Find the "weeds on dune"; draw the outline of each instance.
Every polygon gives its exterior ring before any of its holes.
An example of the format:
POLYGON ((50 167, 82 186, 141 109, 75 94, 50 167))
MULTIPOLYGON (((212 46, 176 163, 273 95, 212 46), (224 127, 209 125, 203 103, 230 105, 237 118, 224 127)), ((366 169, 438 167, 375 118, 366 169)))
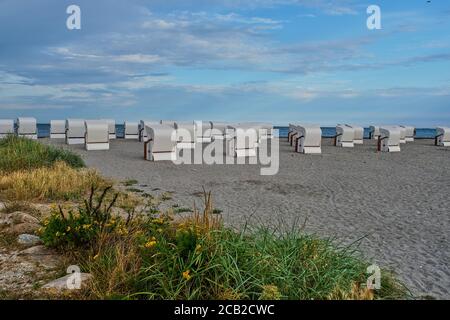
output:
MULTIPOLYGON (((87 241, 70 241, 69 244, 84 250, 71 250, 76 252, 75 261, 86 272, 90 272, 94 278, 86 294, 87 298, 116 299, 261 299, 375 299, 407 297, 407 291, 392 277, 382 272, 382 290, 372 291, 365 287, 367 265, 352 248, 337 248, 333 242, 306 235, 294 228, 284 232, 264 227, 246 228, 240 231, 225 227, 219 215, 215 214, 210 194, 205 193, 203 210, 194 207, 192 214, 182 217, 175 216, 172 210, 166 212, 133 217, 126 220, 112 217, 108 208, 113 207, 114 203, 102 206, 106 211, 94 213, 98 205, 87 205, 87 210, 77 213, 93 225, 97 222, 95 236, 87 235, 87 241), (117 219, 116 226, 112 225, 112 219, 117 219)), ((68 224, 61 225, 67 218, 61 218, 55 213, 53 225, 47 224, 48 236, 55 241, 55 232, 67 230, 68 224)), ((44 241, 49 245, 53 245, 44 235, 44 241)), ((75 230, 81 224, 74 224, 75 230)), ((92 202, 87 198, 86 203, 92 202)))
POLYGON ((42 144, 37 141, 21 137, 17 137, 12 135, 0 140, 0 172, 7 173, 13 171, 29 169, 34 169, 44 167, 50 167, 55 163, 59 161, 64 162, 69 166, 73 168, 81 168, 85 166, 81 157, 67 150, 42 144))
POLYGON ((42 228, 38 231, 45 245, 60 249, 85 247, 93 244, 98 238, 100 234, 112 232, 122 232, 126 233, 122 219, 118 218, 113 218, 111 212, 116 202, 119 195, 116 193, 110 201, 106 203, 105 198, 112 188, 111 186, 107 187, 96 196, 98 190, 92 185, 89 198, 84 200, 84 204, 75 210, 72 208, 66 209, 61 206, 54 206, 50 217, 44 220, 42 228))
POLYGON ((0 176, 0 198, 7 200, 14 201, 37 200, 35 201, 50 200, 74 200, 79 199, 87 193, 90 185, 94 184, 98 185, 102 185, 106 183, 95 171, 84 169, 78 170, 71 167, 64 162, 56 162, 53 166, 27 170, 16 171, 6 174, 0 176))

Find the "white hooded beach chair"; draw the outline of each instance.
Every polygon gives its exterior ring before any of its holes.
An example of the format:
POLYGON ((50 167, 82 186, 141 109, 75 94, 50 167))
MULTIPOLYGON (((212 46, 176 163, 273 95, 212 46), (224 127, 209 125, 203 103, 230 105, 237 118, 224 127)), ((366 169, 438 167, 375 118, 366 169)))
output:
POLYGON ((3 138, 4 138, 9 135, 13 135, 15 130, 14 129, 14 120, 12 119, 0 119, 0 139, 3 138))
POLYGON ((104 121, 108 124, 109 140, 116 139, 116 124, 115 120, 111 119, 100 119, 100 121, 104 121))
POLYGON ((211 122, 212 126, 212 140, 226 140, 231 139, 231 135, 229 133, 228 127, 229 123, 221 122, 211 122))
POLYGON ((137 122, 133 122, 125 121, 124 124, 124 139, 130 139, 139 140, 139 123, 137 122))
POLYGON ((53 139, 64 139, 65 137, 66 125, 66 121, 64 120, 51 120, 50 123, 50 138, 53 139))
POLYGON ((353 128, 345 125, 337 125, 336 130, 335 142, 335 146, 342 147, 354 147, 354 141, 355 133, 353 128))
POLYGON ((258 140, 258 136, 257 129, 254 125, 241 123, 236 125, 227 125, 227 134, 230 138, 226 140, 226 149, 229 155, 236 157, 255 157, 257 154, 258 140))
POLYGON ((298 134, 295 138, 295 151, 299 153, 310 154, 321 154, 321 150, 322 130, 319 125, 300 125, 296 127, 298 134))
POLYGON ((450 127, 438 127, 436 130, 435 144, 438 146, 450 147, 450 127))
POLYGON ((176 130, 177 144, 177 148, 180 149, 194 149, 195 147, 196 141, 196 137, 195 126, 194 122, 175 122, 174 127, 176 130))
POLYGON ((405 141, 408 142, 414 142, 415 134, 415 127, 409 126, 400 126, 401 128, 405 130, 405 141))
POLYGON ((29 138, 35 140, 37 139, 37 122, 35 118, 28 117, 28 118, 23 117, 19 117, 17 120, 17 132, 18 136, 29 138))
POLYGON ((194 121, 196 137, 196 142, 201 143, 210 143, 212 140, 212 122, 208 121, 194 121))
POLYGON ((354 141, 353 139, 354 144, 363 144, 364 140, 364 128, 360 126, 348 124, 345 126, 347 126, 353 129, 354 131, 354 141))
POLYGON ((299 133, 295 130, 297 130, 296 125, 292 124, 289 124, 288 135, 288 141, 291 146, 293 145, 293 136, 298 134, 299 133))
POLYGON ((378 151, 385 152, 401 152, 400 146, 401 132, 401 128, 397 126, 386 126, 384 127, 380 127, 380 136, 378 144, 378 151))
POLYGON ((273 125, 269 123, 259 122, 246 122, 241 124, 248 127, 253 127, 257 132, 258 138, 257 142, 258 144, 262 142, 262 140, 272 139, 273 135, 273 125))
POLYGON ((159 124, 159 122, 157 122, 146 120, 140 120, 139 125, 139 141, 142 142, 146 142, 148 139, 147 135, 146 126, 149 126, 153 124, 159 124))
POLYGON ((176 160, 176 150, 177 144, 175 130, 173 126, 162 124, 151 124, 150 126, 146 126, 145 129, 147 133, 148 140, 144 143, 144 149, 145 159, 151 161, 160 161, 167 160, 172 161, 176 160))
POLYGON ((400 126, 395 126, 399 128, 400 132, 400 144, 405 144, 406 142, 406 130, 405 128, 400 126))
POLYGON ((380 136, 380 127, 378 126, 370 126, 370 139, 374 140, 378 140, 380 136))
POLYGON ((85 146, 86 150, 90 151, 97 150, 109 150, 110 145, 109 142, 110 131, 108 122, 101 120, 85 120, 85 146))
POLYGON ((85 144, 85 136, 86 130, 85 125, 85 121, 81 119, 67 119, 66 122, 66 144, 70 145, 85 144))

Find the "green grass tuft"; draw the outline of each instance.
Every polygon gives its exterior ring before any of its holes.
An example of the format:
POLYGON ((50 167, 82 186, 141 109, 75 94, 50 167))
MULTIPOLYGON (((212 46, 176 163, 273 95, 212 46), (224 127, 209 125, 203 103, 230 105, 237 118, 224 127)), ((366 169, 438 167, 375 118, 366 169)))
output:
POLYGON ((59 161, 64 162, 73 168, 77 168, 86 167, 80 156, 73 153, 71 151, 42 144, 37 141, 21 137, 12 136, 12 135, 0 140, 0 171, 9 172, 26 169, 34 169, 44 167, 49 167, 59 161))

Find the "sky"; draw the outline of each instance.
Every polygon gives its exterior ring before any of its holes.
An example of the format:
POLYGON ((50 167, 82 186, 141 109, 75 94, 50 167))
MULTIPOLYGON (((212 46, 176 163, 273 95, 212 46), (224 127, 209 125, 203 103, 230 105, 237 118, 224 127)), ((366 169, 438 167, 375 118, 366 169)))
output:
POLYGON ((441 125, 450 126, 450 0, 372 0, 368 1, 338 0, 136 0, 0 0, 0 118, 15 118, 19 116, 35 116, 42 124, 52 119, 79 118, 113 118, 117 121, 160 120, 267 121, 280 126, 295 122, 319 123, 326 126, 344 122, 364 125, 379 124, 402 124, 426 127, 441 125), (81 8, 81 30, 70 30, 66 27, 67 7, 74 4, 81 8), (368 5, 378 5, 381 10, 381 30, 368 30, 366 22, 368 5))

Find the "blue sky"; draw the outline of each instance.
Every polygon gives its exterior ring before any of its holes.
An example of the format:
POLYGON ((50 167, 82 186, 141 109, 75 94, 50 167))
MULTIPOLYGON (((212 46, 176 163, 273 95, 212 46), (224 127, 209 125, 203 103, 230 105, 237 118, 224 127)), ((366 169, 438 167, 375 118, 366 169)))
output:
POLYGON ((282 125, 291 122, 312 122, 333 126, 338 122, 359 123, 363 125, 401 123, 419 126, 450 125, 450 2, 433 0, 373 0, 369 1, 335 0, 195 0, 127 0, 70 0, 0 0, 0 118, 35 116, 40 122, 69 117, 91 118, 110 117, 118 120, 161 119, 247 121, 268 121, 282 125), (72 4, 80 5, 82 29, 69 31, 66 27, 66 8, 72 4), (382 30, 367 30, 367 7, 372 4, 380 6, 382 14, 382 30))

